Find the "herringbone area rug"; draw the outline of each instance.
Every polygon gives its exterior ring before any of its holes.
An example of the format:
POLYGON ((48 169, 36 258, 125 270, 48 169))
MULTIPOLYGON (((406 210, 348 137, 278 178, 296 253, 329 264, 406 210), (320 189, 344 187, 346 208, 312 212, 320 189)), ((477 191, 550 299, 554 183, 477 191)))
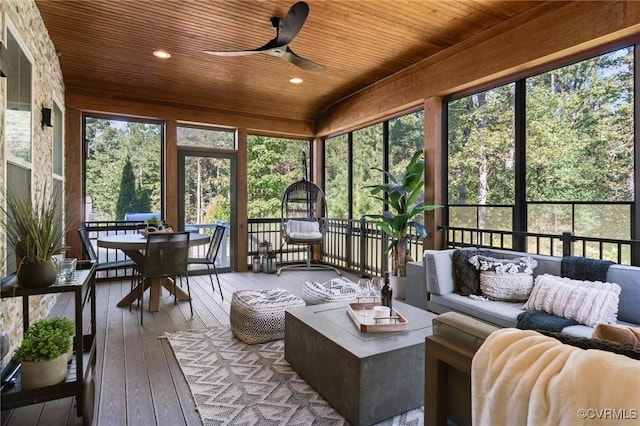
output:
MULTIPOLYGON (((235 338, 227 325, 203 330, 194 330, 167 335, 183 373, 189 385, 204 425, 305 425, 347 425, 348 423, 293 370, 284 359, 284 339, 261 344, 247 345, 235 338)), ((378 424, 386 426, 423 424, 423 409, 415 409, 378 424)))

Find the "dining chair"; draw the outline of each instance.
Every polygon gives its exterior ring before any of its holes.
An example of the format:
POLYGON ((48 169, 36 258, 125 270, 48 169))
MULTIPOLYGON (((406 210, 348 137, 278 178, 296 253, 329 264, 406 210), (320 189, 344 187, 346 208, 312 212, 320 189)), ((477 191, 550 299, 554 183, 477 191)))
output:
POLYGON ((215 263, 224 234, 226 230, 226 227, 222 225, 216 225, 214 232, 205 257, 190 257, 187 262, 191 265, 206 265, 211 282, 213 293, 215 289, 211 272, 211 266, 213 266, 213 270, 215 274, 222 300, 224 299, 215 263))
POLYGON ((148 235, 147 240, 144 260, 139 277, 141 281, 138 286, 139 290, 140 312, 140 323, 143 324, 143 297, 145 288, 144 279, 158 279, 169 278, 173 280, 174 294, 174 303, 177 304, 177 297, 175 296, 176 282, 178 276, 182 283, 182 277, 186 278, 191 314, 193 317, 193 310, 189 284, 188 270, 189 232, 176 232, 174 233, 152 233, 148 235))
POLYGON ((102 271, 119 268, 136 268, 137 264, 132 260, 128 258, 120 260, 105 262, 100 262, 94 247, 91 242, 87 228, 83 226, 78 229, 78 232, 82 243, 83 251, 83 258, 96 262, 96 271, 102 271))

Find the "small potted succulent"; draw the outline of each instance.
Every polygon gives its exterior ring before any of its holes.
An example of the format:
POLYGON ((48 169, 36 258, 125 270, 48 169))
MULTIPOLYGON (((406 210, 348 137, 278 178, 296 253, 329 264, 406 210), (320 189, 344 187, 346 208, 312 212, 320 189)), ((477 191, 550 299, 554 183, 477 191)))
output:
POLYGON ((35 321, 24 334, 22 342, 13 355, 14 360, 21 363, 22 389, 28 390, 57 384, 65 380, 67 372, 67 366, 69 359, 69 353, 73 345, 72 341, 74 329, 74 324, 70 319, 59 317, 48 319, 43 319, 35 321))

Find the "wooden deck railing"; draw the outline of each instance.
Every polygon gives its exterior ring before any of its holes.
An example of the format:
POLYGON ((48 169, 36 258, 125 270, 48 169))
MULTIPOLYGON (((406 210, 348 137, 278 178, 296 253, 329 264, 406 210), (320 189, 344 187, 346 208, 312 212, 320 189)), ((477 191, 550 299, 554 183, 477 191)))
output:
POLYGON ((446 234, 446 248, 455 248, 469 246, 506 249, 559 257, 571 255, 612 261, 616 263, 636 266, 640 265, 640 240, 599 238, 592 237, 578 236, 570 232, 565 232, 561 234, 554 234, 534 233, 455 227, 440 227, 446 234))
MULTIPOLYGON (((640 266, 640 240, 622 240, 576 236, 572 233, 554 234, 532 233, 452 227, 438 228, 445 232, 446 248, 454 248, 472 246, 522 251, 530 253, 557 256, 573 255, 598 259, 611 260, 617 263, 640 266)), ((365 220, 329 219, 329 227, 325 236, 321 262, 363 276, 380 275, 389 268, 389 257, 386 251, 389 242, 388 238, 374 222, 365 220)), ((276 253, 279 265, 306 261, 306 246, 284 244, 281 232, 281 221, 278 217, 265 219, 248 219, 249 239, 247 265, 251 265, 252 257, 258 254, 258 246, 260 242, 267 241, 276 253)), ((125 255, 119 250, 99 248, 95 242, 98 236, 125 233, 136 233, 144 224, 139 222, 121 221, 109 221, 107 222, 87 222, 86 225, 100 261, 104 262, 123 259, 125 255)), ((422 259, 422 244, 415 234, 410 238, 409 245, 410 255, 417 260, 422 259)), ((103 272, 99 279, 127 278, 131 271, 114 269, 115 270, 103 272)), ((201 225, 194 227, 201 232, 206 232, 216 224, 209 226, 201 225)), ((205 251, 207 246, 200 246, 191 250, 205 251)))

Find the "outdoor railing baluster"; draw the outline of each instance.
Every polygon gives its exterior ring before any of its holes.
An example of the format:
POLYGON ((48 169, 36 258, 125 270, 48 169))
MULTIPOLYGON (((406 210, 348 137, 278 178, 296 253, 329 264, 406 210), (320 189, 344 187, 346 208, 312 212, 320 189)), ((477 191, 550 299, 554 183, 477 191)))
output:
MULTIPOLYGON (((517 237, 529 244, 531 253, 555 256, 572 255, 612 260, 620 264, 640 265, 640 241, 575 236, 572 232, 566 232, 560 235, 552 234, 532 233, 444 226, 437 230, 444 233, 446 238, 445 247, 449 248, 477 246, 506 249, 513 249, 512 244, 517 237), (477 244, 487 240, 488 245, 477 244), (556 254, 556 244, 561 250, 556 254)), ((375 222, 362 219, 356 220, 331 218, 323 247, 322 262, 362 276, 382 275, 388 267, 388 257, 385 253, 388 242, 388 238, 375 222)), ((277 255, 279 263, 305 262, 306 248, 302 246, 282 246, 279 217, 265 219, 249 219, 248 224, 249 239, 247 265, 251 265, 253 256, 258 254, 258 244, 262 241, 269 241, 277 255)), ((85 225, 89 231, 90 238, 97 250, 100 262, 120 260, 126 258, 122 251, 98 248, 95 242, 99 235, 109 235, 115 233, 136 233, 145 224, 140 222, 122 221, 88 221, 85 225)), ((421 261, 422 257, 423 243, 413 234, 409 240, 409 252, 414 260, 421 261)), ((129 276, 131 270, 114 270, 103 274, 99 279, 123 279, 129 276)), ((198 225, 198 230, 206 232, 207 224, 198 225)))

